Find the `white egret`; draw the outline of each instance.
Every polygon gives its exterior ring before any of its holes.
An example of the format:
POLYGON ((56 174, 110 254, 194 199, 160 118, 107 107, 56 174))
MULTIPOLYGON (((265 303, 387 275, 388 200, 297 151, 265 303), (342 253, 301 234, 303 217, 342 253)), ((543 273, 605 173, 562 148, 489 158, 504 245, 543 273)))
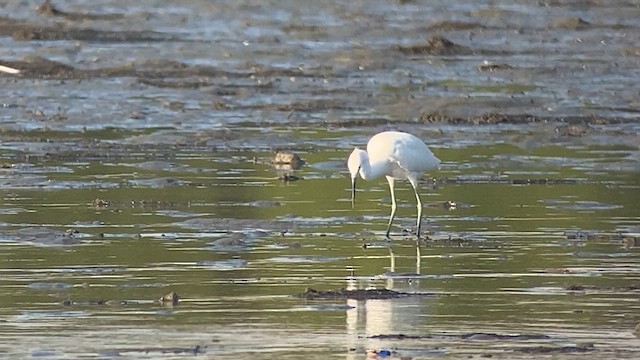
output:
POLYGON ((425 143, 417 137, 408 133, 393 131, 385 131, 375 135, 369 140, 366 151, 356 147, 350 155, 348 161, 348 168, 351 174, 352 188, 352 206, 355 206, 356 182, 358 174, 365 180, 371 180, 384 175, 388 182, 390 190, 392 203, 390 216, 385 237, 389 238, 390 229, 396 213, 397 206, 393 181, 406 179, 411 183, 417 200, 417 224, 416 235, 420 238, 422 211, 422 204, 418 191, 418 180, 426 171, 439 168, 440 160, 433 154, 425 143))

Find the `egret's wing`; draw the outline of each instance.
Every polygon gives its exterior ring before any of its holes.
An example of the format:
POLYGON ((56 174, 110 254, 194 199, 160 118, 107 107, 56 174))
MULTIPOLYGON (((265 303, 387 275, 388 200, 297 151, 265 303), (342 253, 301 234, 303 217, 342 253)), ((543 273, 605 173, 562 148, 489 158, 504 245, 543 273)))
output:
POLYGON ((415 137, 405 137, 397 139, 394 143, 393 149, 390 160, 397 164, 399 168, 407 172, 416 173, 423 173, 429 170, 437 168, 440 162, 434 155, 423 141, 415 137))

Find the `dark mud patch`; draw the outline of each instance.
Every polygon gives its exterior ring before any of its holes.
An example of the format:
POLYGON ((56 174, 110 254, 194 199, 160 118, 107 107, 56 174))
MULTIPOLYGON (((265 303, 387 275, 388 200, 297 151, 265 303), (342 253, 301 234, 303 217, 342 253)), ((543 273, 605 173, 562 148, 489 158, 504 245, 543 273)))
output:
MULTIPOLYGON (((428 247, 464 247, 472 245, 474 243, 474 239, 464 236, 456 236, 452 235, 444 236, 427 235, 425 238, 420 240, 420 243, 428 247)), ((410 234, 407 231, 407 235, 413 236, 415 234, 410 234)))
POLYGON ((640 236, 636 234, 630 234, 623 232, 601 232, 582 230, 577 230, 573 231, 568 231, 564 233, 565 237, 569 240, 590 241, 594 241, 619 242, 633 244, 640 240, 640 236))
MULTIPOLYGON (((19 75, 12 75, 0 72, 0 77, 7 76, 17 76, 25 78, 36 78, 65 80, 107 77, 137 77, 139 83, 152 86, 174 88, 189 88, 196 89, 200 87, 217 85, 210 79, 183 80, 176 80, 190 77, 231 78, 239 78, 248 79, 252 77, 289 77, 310 76, 296 69, 270 68, 252 68, 244 72, 240 71, 236 72, 227 71, 211 66, 190 65, 174 61, 160 60, 150 60, 132 64, 95 69, 83 69, 37 56, 29 56, 22 60, 0 60, 3 65, 20 70, 19 75)), ((47 36, 53 37, 55 33, 46 32, 44 36, 37 32, 30 32, 22 35, 36 39, 47 36)), ((272 89, 274 85, 268 84, 247 85, 247 87, 268 89, 272 89)), ((238 85, 228 91, 222 91, 223 96, 230 91, 237 91, 245 86, 238 85)), ((0 36, 2 21, 0 17, 0 36)), ((105 41, 99 39, 86 41, 105 41)), ((304 108, 304 106, 299 106, 294 109, 304 108)), ((159 39, 156 41, 164 41, 167 39, 159 39)), ((139 41, 148 41, 146 38, 139 41)), ((90 38, 98 36, 86 36, 90 38)), ((86 32, 91 30, 82 30, 86 32)))
POLYGON ((97 210, 104 209, 118 210, 125 208, 140 208, 163 209, 172 209, 183 206, 188 206, 188 203, 180 203, 162 200, 146 199, 148 200, 133 200, 125 201, 111 200, 99 198, 95 198, 89 205, 97 210))
POLYGON ((590 344, 582 344, 574 346, 541 346, 529 347, 514 349, 514 351, 521 352, 529 354, 555 354, 578 353, 594 352, 598 351, 593 344, 589 343, 590 344))
POLYGON ((176 306, 180 301, 181 297, 175 292, 171 292, 155 300, 105 300, 101 299, 95 300, 94 299, 88 300, 78 300, 80 301, 69 299, 65 300, 60 303, 61 305, 70 307, 72 306, 76 307, 89 306, 127 306, 147 304, 159 304, 165 306, 176 306))
POLYGON ((480 23, 473 22, 453 21, 446 20, 446 21, 437 22, 430 25, 425 29, 428 31, 452 31, 475 30, 486 29, 486 26, 480 23))
POLYGON ((591 27, 591 23, 579 17, 565 17, 561 18, 554 18, 551 25, 555 28, 567 30, 580 30, 587 29, 591 27))
POLYGON ((140 303, 139 301, 125 300, 91 300, 77 301, 69 299, 61 302, 60 304, 64 306, 74 306, 78 307, 87 306, 120 306, 135 305, 139 305, 140 303))
POLYGON ((103 351, 101 355, 109 357, 130 356, 138 354, 138 356, 142 354, 147 355, 157 354, 162 355, 201 355, 206 353, 207 346, 196 345, 192 347, 148 347, 134 348, 118 349, 103 351))
POLYGON ((472 332, 474 333, 456 334, 431 334, 417 335, 395 334, 380 334, 367 337, 373 339, 396 340, 430 339, 451 339, 487 341, 501 340, 506 341, 520 341, 543 340, 548 340, 552 337, 542 334, 504 334, 490 333, 472 332))
POLYGON ((586 124, 570 124, 568 125, 563 125, 556 128, 556 133, 562 136, 569 136, 578 137, 586 135, 590 133, 590 127, 586 124))
POLYGON ((451 177, 438 179, 438 182, 444 184, 484 184, 488 183, 495 184, 526 185, 556 185, 560 184, 565 185, 570 184, 574 185, 589 184, 593 183, 595 181, 583 179, 561 178, 528 178, 510 179, 502 177, 484 176, 480 177, 474 176, 469 177, 463 176, 451 177))
MULTIPOLYGON (((169 80, 163 79, 143 78, 138 79, 138 83, 149 86, 161 88, 186 89, 199 89, 205 87, 213 87, 217 85, 213 81, 206 79, 175 79, 169 80)), ((218 89, 218 95, 229 96, 233 96, 237 94, 237 88, 233 90, 224 90, 218 89)))
MULTIPOLYGON (((388 125, 396 126, 405 124, 409 125, 432 124, 467 125, 486 125, 509 124, 515 125, 536 124, 558 124, 558 134, 563 135, 569 135, 573 130, 564 131, 563 128, 568 124, 591 125, 601 125, 630 123, 636 121, 633 119, 618 117, 586 116, 541 116, 526 114, 515 114, 495 113, 491 112, 478 115, 474 115, 466 117, 454 116, 438 111, 428 111, 420 113, 416 118, 397 119, 379 118, 333 119, 326 120, 324 123, 329 126, 339 126, 347 128, 356 127, 376 127, 388 125)), ((578 132, 583 135, 581 131, 578 132)))
POLYGON ((161 33, 152 31, 107 31, 92 29, 75 28, 61 23, 48 26, 39 25, 30 22, 5 18, 0 18, 0 35, 9 36, 18 41, 54 41, 65 40, 95 42, 112 43, 152 42, 173 41, 177 39, 176 37, 161 33))
MULTIPOLYGON (((517 352, 534 355, 551 354, 565 354, 595 352, 599 351, 592 343, 588 343, 565 346, 559 346, 554 344, 534 346, 517 346, 521 342, 528 343, 534 341, 546 342, 555 340, 552 336, 544 334, 503 334, 493 333, 471 332, 473 333, 455 334, 431 334, 417 335, 395 334, 381 334, 366 337, 370 339, 389 340, 393 341, 414 340, 427 340, 442 341, 497 342, 501 343, 500 354, 517 352)), ((492 357, 492 353, 486 353, 483 357, 492 357)))
POLYGON ((87 13, 69 12, 59 9, 52 4, 50 0, 46 0, 36 8, 36 12, 43 15, 63 18, 67 20, 75 21, 94 20, 116 20, 124 18, 124 14, 95 14, 87 13))
POLYGON ((590 285, 572 284, 564 288, 569 291, 583 292, 590 291, 594 291, 599 292, 597 291, 616 292, 634 292, 632 293, 640 292, 640 284, 632 284, 625 286, 619 286, 615 287, 590 285))
POLYGON ((82 242, 78 236, 78 232, 74 230, 61 231, 52 229, 45 227, 28 227, 20 229, 0 231, 0 241, 9 241, 40 246, 68 246, 81 244, 82 242))
POLYGON ((428 39, 425 45, 415 45, 406 47, 397 45, 396 50, 406 55, 436 55, 440 56, 463 55, 470 55, 474 53, 472 49, 468 47, 456 44, 441 36, 435 36, 428 39))
POLYGON ((414 296, 434 296, 430 293, 414 293, 400 292, 387 289, 361 289, 351 290, 343 289, 337 290, 321 291, 310 288, 308 288, 302 293, 297 295, 298 297, 310 300, 317 299, 353 299, 357 300, 378 299, 385 299, 404 298, 414 296))
POLYGON ((496 63, 486 62, 486 61, 476 66, 476 70, 480 72, 493 72, 506 71, 510 71, 515 69, 514 67, 508 64, 502 63, 496 63))
POLYGON ((460 124, 488 125, 491 124, 521 124, 544 123, 579 124, 596 124, 600 125, 616 123, 623 123, 633 121, 633 120, 622 118, 609 118, 589 116, 565 116, 561 117, 543 116, 538 116, 527 114, 514 114, 492 113, 487 113, 471 116, 465 118, 459 117, 453 117, 437 112, 425 112, 419 116, 418 121, 422 123, 437 123, 460 124))

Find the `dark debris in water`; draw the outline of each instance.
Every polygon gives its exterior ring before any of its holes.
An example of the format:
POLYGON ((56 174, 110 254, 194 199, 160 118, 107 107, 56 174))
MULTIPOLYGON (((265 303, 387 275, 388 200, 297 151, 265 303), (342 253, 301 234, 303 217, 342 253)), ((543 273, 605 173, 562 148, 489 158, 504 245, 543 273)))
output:
POLYGON ((476 70, 479 72, 492 72, 507 71, 514 70, 513 66, 507 64, 499 63, 484 62, 476 66, 476 70))
MULTIPOLYGON (((339 126, 347 128, 352 127, 371 127, 389 125, 396 126, 402 124, 439 124, 462 125, 476 125, 480 126, 484 125, 505 124, 557 124, 559 128, 570 124, 591 125, 602 125, 628 123, 633 120, 621 117, 583 116, 578 115, 574 116, 541 116, 526 114, 507 114, 490 112, 478 115, 473 115, 466 117, 455 116, 437 111, 426 111, 419 114, 417 118, 397 119, 392 120, 385 118, 367 118, 345 119, 329 120, 325 121, 325 125, 339 126)), ((562 130, 558 130, 559 135, 563 135, 562 130)), ((591 133, 595 129, 588 128, 591 133)))
MULTIPOLYGON (((551 336, 544 334, 501 334, 493 333, 471 332, 473 333, 453 334, 423 334, 419 335, 395 334, 383 334, 368 336, 369 339, 390 340, 418 340, 422 339, 443 340, 480 341, 501 341, 503 345, 503 351, 517 352, 535 355, 536 354, 564 354, 594 352, 599 350, 595 348, 593 343, 587 343, 568 346, 546 345, 520 347, 515 345, 521 342, 553 340, 551 336), (510 342, 515 344, 509 347, 504 342, 510 342)), ((492 357, 488 353, 486 357, 492 357)))
POLYGON ((91 203, 91 207, 98 209, 104 209, 109 208, 113 209, 130 208, 142 208, 165 209, 172 209, 178 207, 183 204, 162 200, 156 200, 152 199, 142 200, 118 201, 114 200, 107 200, 99 198, 95 198, 91 203))
POLYGON ((450 235, 446 237, 437 237, 433 236, 422 239, 421 238, 421 242, 427 246, 432 247, 443 246, 450 247, 452 246, 457 247, 461 247, 470 245, 473 243, 473 239, 466 237, 452 236, 450 235))
POLYGON ((69 299, 60 302, 64 306, 117 306, 138 305, 139 302, 127 300, 96 300, 76 301, 69 299))
POLYGON ((586 344, 579 344, 575 346, 542 346, 526 347, 522 348, 514 349, 514 351, 523 352, 529 354, 547 354, 570 353, 576 353, 593 352, 597 350, 591 342, 586 344))
POLYGON ((175 306, 179 304, 180 299, 179 295, 175 292, 171 292, 163 296, 158 300, 162 305, 169 306, 175 306))
POLYGON ((480 23, 468 22, 446 20, 444 21, 437 22, 428 26, 427 29, 431 31, 456 31, 477 29, 479 30, 487 28, 486 26, 480 23))
POLYGON ((623 232, 599 232, 579 230, 575 231, 568 231, 564 233, 567 240, 576 241, 595 241, 614 242, 619 242, 624 248, 628 249, 640 247, 640 236, 623 232))
POLYGON ((502 184, 525 185, 539 185, 568 184, 583 184, 590 183, 591 181, 582 179, 566 178, 531 178, 511 179, 500 177, 483 177, 479 178, 475 177, 461 177, 442 178, 437 181, 446 184, 458 184, 481 183, 497 183, 502 184))
POLYGON ((135 348, 117 349, 109 351, 109 357, 117 356, 121 356, 125 354, 154 354, 152 353, 161 354, 186 355, 194 355, 205 354, 207 346, 196 345, 192 347, 145 347, 135 348))
MULTIPOLYGON (((66 306, 120 306, 139 305, 143 302, 140 301, 128 300, 114 300, 94 299, 81 301, 71 300, 73 299, 68 299, 61 302, 61 305, 66 306)), ((181 297, 175 292, 170 292, 157 300, 156 302, 164 306, 174 306, 179 304, 181 297)), ((148 300, 146 303, 150 303, 148 300)))
POLYGON ((303 178, 298 176, 289 174, 284 174, 278 178, 280 179, 278 180, 284 181, 282 182, 289 183, 295 181, 301 180, 303 178))
POLYGON ((640 291, 640 284, 632 284, 624 286, 618 286, 610 287, 604 286, 586 285, 576 284, 572 284, 568 286, 567 285, 566 290, 573 291, 602 291, 625 292, 636 292, 640 291))
POLYGON ((566 136, 579 137, 585 135, 589 133, 590 129, 587 124, 569 124, 567 125, 560 126, 555 129, 558 134, 562 136, 566 136))
POLYGON ((595 124, 599 125, 630 122, 630 119, 620 118, 608 118, 597 116, 565 116, 561 117, 547 116, 538 116, 527 114, 506 114, 490 112, 478 115, 473 115, 465 118, 451 116, 438 112, 425 112, 419 115, 418 122, 424 123, 470 124, 480 125, 501 124, 521 124, 544 123, 557 123, 565 125, 572 125, 579 124, 583 125, 590 124, 595 124))
POLYGON ((452 339, 450 338, 466 340, 485 340, 489 341, 494 340, 522 341, 539 340, 548 340, 552 337, 542 334, 502 334, 492 333, 472 332, 474 333, 454 334, 433 334, 409 335, 401 333, 399 334, 382 334, 370 336, 367 338, 377 339, 394 340, 427 339, 452 339))
POLYGON ((413 293, 399 292, 387 289, 359 289, 351 290, 343 289, 337 290, 321 291, 310 288, 306 288, 304 292, 298 295, 298 297, 311 300, 314 299, 353 299, 357 300, 378 299, 388 299, 401 298, 413 296, 430 296, 433 294, 425 293, 413 293))

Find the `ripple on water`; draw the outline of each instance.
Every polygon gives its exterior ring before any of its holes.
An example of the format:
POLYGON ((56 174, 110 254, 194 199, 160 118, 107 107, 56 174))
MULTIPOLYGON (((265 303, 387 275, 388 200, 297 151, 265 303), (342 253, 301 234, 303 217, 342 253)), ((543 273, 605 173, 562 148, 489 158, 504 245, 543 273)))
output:
POLYGON ((208 261, 202 261, 197 263, 196 266, 211 270, 217 270, 224 271, 244 269, 247 267, 247 261, 243 259, 224 259, 226 260, 208 261))
POLYGON ((73 287, 73 285, 67 283, 53 282, 35 282, 27 285, 26 287, 32 289, 50 291, 54 291, 65 290, 73 287))
POLYGON ((293 221, 279 220, 242 219, 234 218, 196 218, 174 223, 178 226, 189 229, 200 230, 205 230, 211 232, 219 232, 242 231, 253 230, 252 233, 256 234, 271 231, 285 231, 295 227, 293 221))
POLYGON ((279 256, 265 259, 266 262, 283 263, 326 263, 338 261, 345 259, 346 258, 340 257, 316 256, 279 256))
POLYGON ((184 185, 184 181, 174 178, 153 178, 151 179, 142 179, 128 180, 128 185, 129 183, 131 186, 140 187, 161 188, 179 186, 184 185))
POLYGON ((34 310, 30 310, 26 311, 23 311, 13 317, 18 322, 38 320, 49 319, 59 319, 80 318, 88 316, 88 313, 84 311, 56 311, 34 310))
POLYGON ((623 206, 621 205, 612 204, 595 201, 579 200, 574 201, 562 199, 546 199, 541 201, 546 204, 545 206, 550 209, 562 210, 575 211, 599 211, 617 209, 623 208, 623 206))

